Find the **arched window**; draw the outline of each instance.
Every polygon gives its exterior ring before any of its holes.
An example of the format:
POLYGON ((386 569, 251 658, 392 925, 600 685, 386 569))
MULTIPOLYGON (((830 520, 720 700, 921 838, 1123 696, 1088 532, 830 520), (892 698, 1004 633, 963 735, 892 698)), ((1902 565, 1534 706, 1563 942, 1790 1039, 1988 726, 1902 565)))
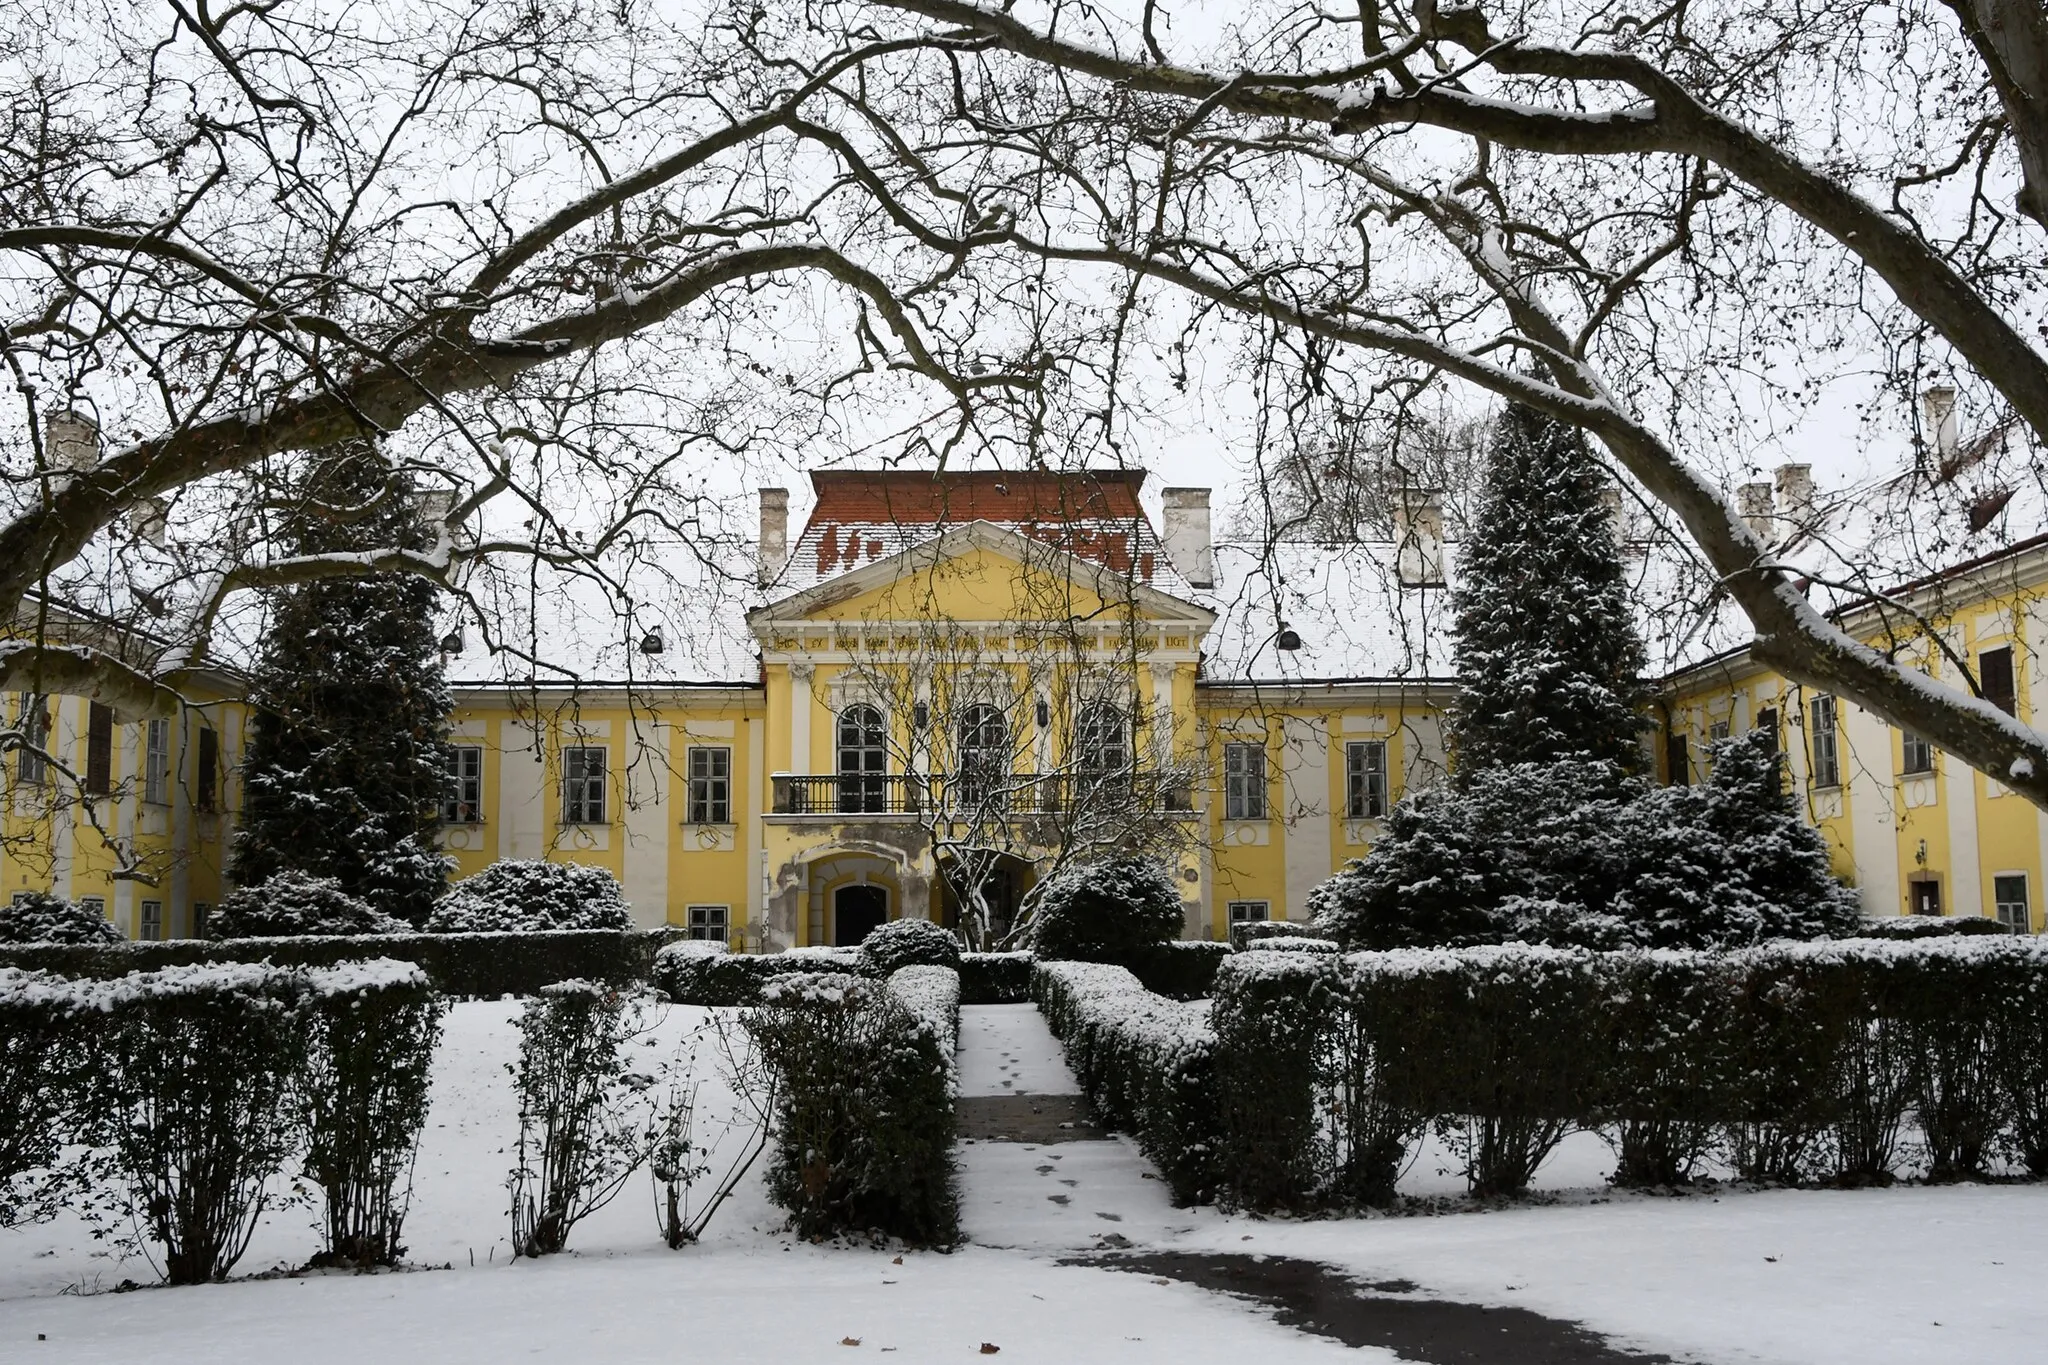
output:
POLYGON ((1083 707, 1077 719, 1075 735, 1074 768, 1083 780, 1097 782, 1125 771, 1130 761, 1130 751, 1126 721, 1121 709, 1106 701, 1095 701, 1083 707))
POLYGON ((1008 727, 1003 713, 990 703, 973 703, 961 712, 956 723, 957 793, 962 804, 977 804, 994 796, 1008 768, 1008 727))
POLYGON ((839 810, 848 813, 877 813, 887 809, 887 733, 883 715, 877 707, 864 703, 850 706, 839 714, 837 729, 837 767, 839 779, 839 810))

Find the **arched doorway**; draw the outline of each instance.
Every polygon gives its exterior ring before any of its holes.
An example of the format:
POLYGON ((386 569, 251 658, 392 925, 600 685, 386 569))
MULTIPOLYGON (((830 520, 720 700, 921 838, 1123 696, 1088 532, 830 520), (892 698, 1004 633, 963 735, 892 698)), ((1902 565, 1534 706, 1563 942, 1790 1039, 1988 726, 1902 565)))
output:
POLYGON ((948 858, 941 861, 939 881, 939 912, 936 918, 947 928, 962 930, 962 897, 969 879, 978 877, 982 898, 989 911, 991 921, 985 928, 990 945, 1000 940, 1013 927, 1025 894, 1037 881, 1034 867, 1027 859, 1006 855, 990 857, 948 858))
POLYGON ((841 887, 833 895, 834 944, 846 947, 859 945, 867 934, 888 919, 888 894, 886 888, 875 884, 859 883, 841 887))

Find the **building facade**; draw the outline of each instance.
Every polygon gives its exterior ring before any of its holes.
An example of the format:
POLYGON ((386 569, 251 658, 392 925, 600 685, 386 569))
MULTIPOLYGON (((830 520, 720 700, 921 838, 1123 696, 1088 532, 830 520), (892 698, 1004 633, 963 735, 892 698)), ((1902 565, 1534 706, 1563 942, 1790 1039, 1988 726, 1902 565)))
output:
MULTIPOLYGON (((1141 506, 1142 472, 1082 474, 834 473, 815 475, 810 515, 792 540, 784 491, 764 490, 750 603, 630 631, 637 674, 610 682, 594 667, 565 682, 488 676, 477 657, 454 648, 454 786, 441 837, 460 877, 500 858, 562 858, 609 868, 644 925, 673 924, 753 950, 855 942, 879 920, 915 915, 998 935, 1032 885, 1066 862, 1138 844, 1177 869, 1188 937, 1220 938, 1240 919, 1304 918, 1310 890, 1370 846, 1391 803, 1444 775, 1441 715, 1450 698, 1447 584, 1454 568, 1434 502, 1404 499, 1389 541, 1332 546, 1241 545, 1212 538, 1207 490, 1167 488, 1157 529, 1141 506), (743 676, 708 676, 698 646, 720 630, 753 668, 743 676)), ((1991 915, 2036 932, 2048 816, 1978 773, 1838 700, 1787 684, 1735 649, 1675 667, 1664 681, 1653 739, 1665 780, 1698 781, 1711 740, 1766 725, 1780 734, 1797 792, 1868 912, 1991 915)), ((16 753, 0 871, 8 886, 97 899, 131 937, 196 933, 218 893, 242 727, 227 679, 192 679, 184 719, 120 723, 84 698, 47 698, 51 742, 101 794, 94 803, 43 801, 54 780, 16 753), (154 884, 116 876, 115 849, 153 870, 154 884)), ((1903 589, 1903 601, 1941 633, 1948 655, 1891 609, 1843 617, 1850 630, 1936 672, 1968 658, 1987 694, 2025 720, 2032 716, 2030 642, 2048 638, 2048 544, 2023 544, 1903 589)))

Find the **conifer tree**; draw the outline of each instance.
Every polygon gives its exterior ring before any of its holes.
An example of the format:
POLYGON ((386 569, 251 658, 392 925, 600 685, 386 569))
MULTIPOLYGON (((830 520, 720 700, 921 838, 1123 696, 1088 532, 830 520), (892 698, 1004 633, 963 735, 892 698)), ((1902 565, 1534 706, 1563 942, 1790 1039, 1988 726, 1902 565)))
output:
MULTIPOLYGON (((251 729, 245 757, 243 813, 233 846, 231 874, 248 888, 287 870, 335 880, 342 891, 414 926, 422 922, 446 884, 447 862, 434 845, 447 778, 449 697, 432 619, 436 589, 415 575, 381 574, 318 580, 280 592, 273 601, 270 628, 250 683, 251 729)), ((278 539, 287 554, 314 554, 430 544, 410 481, 372 448, 353 447, 315 467, 299 491, 278 539)))
POLYGON ((1529 409, 1513 405, 1496 421, 1487 454, 1485 484, 1454 602, 1459 692, 1447 718, 1454 779, 1462 785, 1481 771, 1513 764, 1581 760, 1612 764, 1625 774, 1644 766, 1639 739, 1648 692, 1641 677, 1646 655, 1629 613, 1622 562, 1602 497, 1608 479, 1581 434, 1529 409))

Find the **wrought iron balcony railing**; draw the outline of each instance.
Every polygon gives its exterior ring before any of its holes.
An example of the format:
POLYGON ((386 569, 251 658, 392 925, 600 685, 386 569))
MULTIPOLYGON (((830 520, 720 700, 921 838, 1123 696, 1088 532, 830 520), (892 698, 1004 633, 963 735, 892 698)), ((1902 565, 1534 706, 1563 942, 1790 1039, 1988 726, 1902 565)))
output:
POLYGON ((1141 809, 1149 812, 1188 813, 1193 811, 1192 797, 1183 777, 1153 772, 1094 774, 992 774, 972 773, 774 775, 771 813, 779 815, 824 816, 893 815, 1015 816, 1068 814, 1094 810, 1141 809))

